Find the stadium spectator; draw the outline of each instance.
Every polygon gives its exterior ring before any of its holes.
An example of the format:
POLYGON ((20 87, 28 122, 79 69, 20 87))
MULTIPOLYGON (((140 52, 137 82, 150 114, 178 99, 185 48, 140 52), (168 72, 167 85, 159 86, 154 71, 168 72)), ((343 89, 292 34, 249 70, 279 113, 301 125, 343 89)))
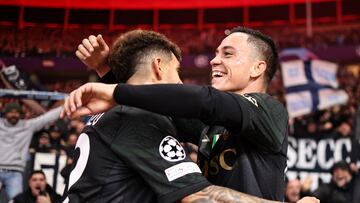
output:
POLYGON ((349 138, 351 136, 351 132, 352 133, 350 124, 349 124, 346 122, 342 122, 335 130, 335 135, 333 135, 337 138, 347 138, 345 137, 349 138))
POLYGON ((345 161, 341 161, 334 164, 331 171, 332 175, 331 182, 320 186, 314 193, 314 196, 320 199, 321 203, 360 203, 360 176, 352 174, 350 167, 345 161))
POLYGON ((55 152, 53 147, 52 146, 51 142, 50 135, 47 131, 42 131, 38 137, 38 141, 37 145, 34 150, 35 152, 50 153, 55 152))
POLYGON ((78 137, 79 136, 75 133, 70 133, 67 137, 65 148, 66 155, 68 156, 72 156, 74 152, 74 150, 78 137))
POLYGON ((30 119, 22 119, 22 111, 21 106, 17 103, 10 103, 5 106, 4 111, 5 118, 0 118, 0 168, 0 180, 5 188, 9 199, 11 199, 16 195, 22 192, 23 184, 22 185, 23 177, 22 173, 24 170, 26 161, 26 157, 32 137, 35 131, 42 129, 47 124, 58 119, 62 107, 58 107, 40 116, 30 119))
POLYGON ((54 124, 52 125, 51 125, 50 129, 49 129, 51 141, 52 148, 54 149, 56 153, 62 154, 66 154, 64 149, 65 147, 65 142, 63 138, 62 133, 59 127, 55 124, 54 124))
POLYGON ((287 182, 285 192, 285 201, 293 203, 299 200, 300 199, 301 187, 301 183, 298 179, 294 179, 287 182))
POLYGON ((17 195, 14 199, 13 203, 60 203, 61 201, 61 196, 55 192, 51 186, 47 184, 46 179, 46 177, 43 171, 39 170, 34 170, 30 175, 30 177, 28 181, 28 189, 22 193, 17 195))
POLYGON ((309 176, 302 182, 298 179, 289 180, 286 185, 285 192, 285 201, 289 202, 294 203, 301 199, 302 197, 309 196, 311 195, 310 191, 310 187, 312 183, 312 178, 309 176))
POLYGON ((65 180, 65 185, 67 180, 68 182, 68 178, 70 174, 73 161, 74 157, 74 153, 76 144, 78 137, 77 133, 72 132, 68 135, 66 143, 65 150, 67 157, 66 163, 65 167, 61 170, 60 174, 62 175, 65 180))

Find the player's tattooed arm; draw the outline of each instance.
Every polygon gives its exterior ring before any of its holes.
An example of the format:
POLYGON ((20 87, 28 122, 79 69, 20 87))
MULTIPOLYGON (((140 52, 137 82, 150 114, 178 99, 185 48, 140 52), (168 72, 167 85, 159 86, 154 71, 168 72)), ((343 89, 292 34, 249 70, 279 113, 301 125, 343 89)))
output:
POLYGON ((182 199, 181 203, 213 203, 217 202, 246 203, 272 203, 273 201, 266 200, 262 199, 249 195, 230 189, 222 187, 211 185, 198 192, 188 196, 182 199))
MULTIPOLYGON (((260 198, 243 193, 227 188, 211 185, 198 192, 185 197, 181 200, 181 203, 215 203, 219 202, 224 203, 280 203, 280 202, 262 199, 260 198)), ((316 203, 320 202, 320 201, 313 197, 304 197, 304 198, 298 201, 297 203, 316 203)))

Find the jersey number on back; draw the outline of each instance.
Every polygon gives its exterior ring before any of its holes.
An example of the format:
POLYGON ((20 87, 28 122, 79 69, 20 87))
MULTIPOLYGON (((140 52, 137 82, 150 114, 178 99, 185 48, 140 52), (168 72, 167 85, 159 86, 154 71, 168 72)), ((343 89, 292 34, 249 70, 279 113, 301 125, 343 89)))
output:
MULTIPOLYGON (((88 161, 90 150, 90 142, 89 137, 86 133, 82 133, 79 137, 76 144, 75 149, 75 151, 78 147, 80 151, 80 154, 75 167, 71 172, 69 177, 69 181, 68 190, 69 191, 72 186, 73 185, 79 180, 84 171, 88 161)), ((67 197, 64 201, 63 203, 65 203, 69 202, 69 198, 67 197)))

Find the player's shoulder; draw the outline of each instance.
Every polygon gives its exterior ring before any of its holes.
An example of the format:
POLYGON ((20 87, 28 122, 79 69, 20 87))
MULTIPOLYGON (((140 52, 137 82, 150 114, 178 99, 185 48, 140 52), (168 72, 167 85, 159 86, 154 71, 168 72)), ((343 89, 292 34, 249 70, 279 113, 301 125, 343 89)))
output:
POLYGON ((103 131, 117 131, 117 129, 130 128, 145 129, 151 126, 158 126, 162 128, 172 129, 173 127, 172 121, 167 117, 144 110, 138 108, 120 105, 118 105, 106 112, 93 116, 89 121, 87 125, 91 125, 94 129, 100 129, 103 131))
POLYGON ((120 106, 115 106, 115 107, 106 112, 101 113, 94 115, 92 115, 89 119, 86 124, 86 126, 98 126, 101 122, 106 124, 108 124, 109 121, 115 121, 118 116, 119 113, 122 112, 122 107, 120 106), (102 121, 100 122, 98 121, 102 121))
POLYGON ((129 117, 127 116, 126 109, 124 109, 124 106, 117 105, 108 111, 91 116, 87 122, 83 131, 88 134, 92 134, 97 137, 103 140, 108 144, 112 143, 113 139, 118 136, 119 129, 123 129, 123 131, 131 131, 131 129, 135 128, 133 123, 129 117))
POLYGON ((261 109, 261 111, 266 112, 267 115, 273 115, 271 116, 275 118, 280 122, 287 122, 288 118, 288 113, 286 109, 282 103, 277 99, 270 95, 265 93, 251 93, 242 95, 246 100, 250 101, 254 105, 250 105, 257 109, 261 109))
POLYGON ((122 120, 129 120, 127 121, 134 119, 141 119, 149 117, 154 117, 159 116, 159 115, 140 109, 133 107, 126 106, 122 105, 117 105, 108 111, 104 113, 98 114, 98 116, 101 116, 101 120, 106 122, 110 122, 122 120))
POLYGON ((121 111, 117 111, 116 115, 120 117, 122 117, 122 119, 127 119, 125 120, 130 121, 138 123, 152 123, 163 122, 166 120, 168 120, 168 117, 158 114, 145 110, 139 108, 127 106, 122 106, 121 111))
POLYGON ((268 94, 264 93, 249 93, 247 94, 243 94, 242 96, 251 102, 256 106, 262 106, 262 107, 274 109, 275 108, 286 112, 286 110, 284 106, 279 100, 268 94))
POLYGON ((161 128, 173 129, 173 123, 170 119, 170 118, 165 116, 148 111, 134 107, 126 106, 120 106, 116 108, 114 108, 109 112, 110 116, 110 120, 115 120, 120 121, 123 123, 131 124, 135 125, 139 128, 143 128, 142 127, 146 128, 150 126, 157 126, 161 128))

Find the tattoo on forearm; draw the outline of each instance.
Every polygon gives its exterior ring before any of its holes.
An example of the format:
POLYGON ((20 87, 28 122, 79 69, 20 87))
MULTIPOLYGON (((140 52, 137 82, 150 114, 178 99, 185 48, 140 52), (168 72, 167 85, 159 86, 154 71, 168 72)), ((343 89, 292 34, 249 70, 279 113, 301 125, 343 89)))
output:
POLYGON ((263 199, 253 196, 249 195, 230 189, 222 187, 212 185, 212 186, 207 187, 200 191, 183 199, 182 202, 193 203, 214 203, 216 202, 227 203, 275 203, 275 201, 272 201, 263 199))

